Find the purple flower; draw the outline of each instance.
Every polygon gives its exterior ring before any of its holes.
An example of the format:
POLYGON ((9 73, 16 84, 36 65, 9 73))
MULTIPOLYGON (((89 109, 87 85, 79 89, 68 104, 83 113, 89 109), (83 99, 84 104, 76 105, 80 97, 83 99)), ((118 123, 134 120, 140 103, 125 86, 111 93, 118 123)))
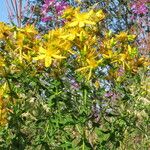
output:
POLYGON ((115 100, 117 98, 117 94, 111 91, 110 91, 106 93, 105 94, 104 96, 108 98, 111 98, 111 100, 115 100))
POLYGON ((123 75, 125 71, 123 68, 119 68, 118 72, 118 76, 123 76, 123 75))
POLYGON ((106 93, 105 96, 106 97, 112 97, 113 96, 113 92, 111 91, 110 91, 106 93))
POLYGON ((71 85, 72 88, 77 90, 78 88, 79 90, 79 85, 75 79, 72 79, 71 81, 70 79, 71 85))
POLYGON ((47 17, 42 18, 42 22, 47 22, 53 19, 52 18, 52 17, 49 16, 47 17))

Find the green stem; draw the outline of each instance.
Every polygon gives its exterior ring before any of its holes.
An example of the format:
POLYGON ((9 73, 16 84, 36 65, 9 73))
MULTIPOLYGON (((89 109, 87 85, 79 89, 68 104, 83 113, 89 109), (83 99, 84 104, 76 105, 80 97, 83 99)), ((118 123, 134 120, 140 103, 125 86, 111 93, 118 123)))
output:
POLYGON ((85 150, 85 144, 83 139, 82 150, 85 150))
POLYGON ((86 105, 87 101, 87 91, 88 90, 84 89, 83 94, 84 105, 86 105))
POLYGON ((7 83, 9 88, 10 94, 11 98, 10 96, 11 102, 13 102, 12 91, 14 90, 12 90, 10 82, 8 78, 7 77, 7 72, 5 68, 4 69, 5 75, 6 73, 5 79, 7 83))

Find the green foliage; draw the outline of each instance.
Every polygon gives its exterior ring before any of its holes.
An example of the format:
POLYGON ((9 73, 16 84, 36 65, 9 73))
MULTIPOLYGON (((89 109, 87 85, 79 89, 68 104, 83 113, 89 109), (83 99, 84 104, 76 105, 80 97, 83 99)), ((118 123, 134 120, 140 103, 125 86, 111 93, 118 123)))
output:
MULTIPOLYGON (((104 90, 98 89, 93 96, 92 88, 86 83, 81 83, 79 90, 74 90, 67 86, 67 83, 56 80, 45 81, 31 78, 30 73, 25 76, 19 75, 16 79, 20 84, 20 86, 13 87, 13 91, 18 95, 21 95, 13 103, 13 105, 9 104, 8 108, 12 110, 9 114, 8 124, 0 129, 0 148, 3 149, 56 149, 105 149, 149 149, 149 135, 150 135, 148 122, 149 122, 150 107, 149 96, 149 77, 141 73, 136 76, 125 76, 129 79, 120 86, 118 83, 113 90, 118 96, 114 99, 103 96, 104 90), (40 89, 43 87, 41 94, 37 92, 38 88, 40 89), (19 82, 20 79, 23 82, 19 82)), ((11 80, 14 80, 12 77, 11 80)))

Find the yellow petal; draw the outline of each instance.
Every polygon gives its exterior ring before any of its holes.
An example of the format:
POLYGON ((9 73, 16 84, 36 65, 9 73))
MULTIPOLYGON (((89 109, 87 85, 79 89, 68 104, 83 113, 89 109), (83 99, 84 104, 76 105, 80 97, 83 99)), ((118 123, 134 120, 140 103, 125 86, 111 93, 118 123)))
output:
POLYGON ((75 39, 75 35, 71 34, 68 36, 68 40, 73 41, 75 39))
POLYGON ((45 58, 45 55, 40 55, 38 56, 33 58, 33 60, 40 60, 45 58))
POLYGON ((97 23, 90 21, 86 20, 85 22, 86 24, 95 25, 97 23))
POLYGON ((75 21, 70 23, 69 24, 68 26, 70 27, 73 27, 78 25, 78 21, 75 21))
POLYGON ((42 53, 46 53, 46 49, 42 48, 44 47, 39 47, 39 52, 42 53))
POLYGON ((79 27, 81 27, 81 28, 85 26, 85 23, 83 22, 79 22, 79 27))
POLYGON ((53 60, 49 57, 45 58, 45 67, 49 67, 51 65, 52 61, 53 60))
POLYGON ((88 75, 88 79, 89 81, 92 74, 92 69, 91 68, 88 75))
POLYGON ((83 67, 75 70, 78 71, 76 72, 80 71, 90 68, 90 66, 85 66, 87 67, 83 67))

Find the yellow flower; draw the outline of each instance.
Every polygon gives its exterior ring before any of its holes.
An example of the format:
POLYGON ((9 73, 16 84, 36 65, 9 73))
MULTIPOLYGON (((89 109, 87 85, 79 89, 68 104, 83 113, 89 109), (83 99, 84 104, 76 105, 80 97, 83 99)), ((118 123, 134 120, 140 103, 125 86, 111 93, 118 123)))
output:
POLYGON ((120 59, 116 60, 117 61, 121 63, 122 63, 123 67, 124 70, 126 65, 129 69, 130 68, 127 62, 128 56, 127 54, 119 54, 118 58, 120 59))
POLYGON ((26 27, 19 29, 18 27, 18 30, 28 34, 37 34, 38 33, 34 26, 35 25, 29 25, 25 26, 26 27))
POLYGON ((59 38, 66 40, 73 41, 75 39, 77 32, 76 30, 72 29, 73 30, 68 30, 68 32, 66 32, 64 31, 63 35, 61 35, 63 34, 59 35, 59 38))
POLYGON ((134 47, 133 49, 129 44, 128 46, 128 52, 131 57, 135 57, 133 56, 137 55, 138 51, 137 52, 137 48, 134 47))
POLYGON ((10 34, 11 27, 10 27, 4 23, 2 22, 0 22, 0 39, 2 39, 6 37, 10 34))
POLYGON ((136 37, 136 35, 128 35, 128 40, 130 41, 134 41, 136 37))
POLYGON ((39 50, 39 55, 33 59, 36 60, 40 60, 45 59, 45 67, 49 67, 51 65, 52 61, 52 60, 57 59, 62 59, 67 57, 64 57, 60 55, 59 56, 60 51, 55 49, 49 49, 51 48, 46 49, 42 47, 40 47, 39 50))
MULTIPOLYGON (((110 39, 106 39, 103 41, 103 45, 104 49, 108 50, 113 48, 116 44, 117 43, 115 39, 113 37, 110 39)), ((108 36, 107 34, 106 36, 108 36)))
POLYGON ((97 79, 94 83, 94 85, 97 91, 100 87, 100 83, 97 79))
POLYGON ((82 67, 76 70, 77 72, 82 71, 86 73, 89 72, 87 78, 89 80, 92 74, 92 70, 96 68, 96 66, 97 68, 99 64, 102 63, 102 59, 98 60, 99 61, 95 60, 95 58, 88 58, 90 59, 86 59, 87 65, 88 66, 82 67), (89 71, 88 72, 88 70, 89 70, 89 71))
POLYGON ((51 47, 56 47, 56 49, 60 49, 63 50, 64 53, 68 52, 72 54, 74 54, 74 52, 72 50, 72 42, 75 38, 77 33, 77 30, 71 28, 67 29, 64 28, 66 27, 61 27, 63 28, 59 28, 54 30, 49 31, 49 32, 46 39, 48 40, 47 42, 52 44, 50 45, 54 45, 51 47))
POLYGON ((125 32, 120 32, 117 36, 116 34, 116 39, 120 41, 123 41, 128 39, 128 34, 125 32))
POLYGON ((77 8, 75 12, 74 18, 73 18, 71 22, 68 23, 68 26, 71 27, 80 26, 78 27, 83 27, 87 24, 91 25, 95 25, 96 23, 92 20, 91 19, 92 14, 93 16, 93 11, 87 12, 83 12, 81 13, 78 8, 77 8))
POLYGON ((97 21, 103 20, 105 17, 105 15, 102 10, 98 10, 100 11, 96 12, 97 21))
POLYGON ((136 37, 136 35, 128 35, 128 33, 126 32, 120 32, 117 36, 116 34, 116 39, 120 41, 134 41, 136 37))
POLYGON ((117 56, 117 53, 112 51, 113 50, 109 50, 105 52, 102 56, 106 59, 110 59, 114 60, 117 56))
MULTIPOLYGON (((70 21, 74 15, 75 12, 73 7, 67 7, 64 11, 62 17, 70 21)), ((77 11, 77 8, 76 9, 77 11)), ((78 9, 79 9, 79 8, 78 7, 78 9)))
POLYGON ((20 32, 18 32, 16 36, 16 41, 17 49, 18 47, 21 48, 23 47, 26 36, 26 35, 20 32))
POLYGON ((84 31, 80 31, 77 35, 78 36, 80 41, 83 42, 84 39, 85 41, 88 36, 87 33, 83 30, 84 31))

